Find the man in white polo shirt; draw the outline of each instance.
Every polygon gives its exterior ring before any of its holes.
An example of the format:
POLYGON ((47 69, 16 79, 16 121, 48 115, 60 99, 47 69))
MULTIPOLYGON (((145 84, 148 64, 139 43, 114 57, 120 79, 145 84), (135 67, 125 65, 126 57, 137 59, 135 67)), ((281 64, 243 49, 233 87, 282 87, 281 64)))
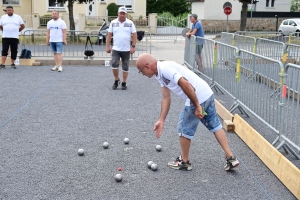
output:
POLYGON ((19 38, 19 32, 21 32, 25 27, 24 23, 22 19, 19 15, 13 13, 14 11, 12 6, 7 6, 6 9, 7 14, 3 15, 0 20, 0 29, 3 31, 2 36, 2 62, 0 66, 0 70, 5 68, 5 62, 8 54, 9 46, 11 50, 11 66, 13 69, 17 69, 14 63, 16 59, 18 50, 19 38))
POLYGON ((189 159, 189 154, 190 146, 198 125, 200 121, 210 132, 214 134, 217 140, 225 152, 226 160, 226 164, 223 168, 227 171, 239 165, 239 162, 231 151, 225 134, 223 130, 217 115, 214 102, 214 97, 213 92, 207 83, 189 69, 172 61, 165 61, 161 62, 156 60, 152 55, 146 53, 139 56, 136 65, 140 73, 150 78, 155 75, 161 86, 163 97, 161 107, 161 111, 159 119, 154 126, 154 130, 158 139, 161 136, 164 126, 165 119, 170 108, 171 100, 170 90, 174 93, 185 100, 185 106, 180 115, 178 125, 178 132, 181 149, 181 155, 174 161, 167 163, 170 168, 181 170, 192 170, 192 165, 189 159))
POLYGON ((121 57, 122 63, 123 76, 122 87, 122 91, 127 89, 126 81, 127 81, 129 66, 129 62, 130 54, 133 54, 135 51, 135 47, 137 39, 137 35, 136 30, 134 23, 130 20, 126 18, 127 10, 125 7, 119 7, 118 12, 118 18, 114 20, 110 23, 108 34, 106 41, 106 52, 109 53, 111 52, 110 42, 113 34, 112 60, 112 69, 115 81, 112 87, 113 91, 117 88, 120 83, 119 74, 119 70, 118 70, 120 59, 121 57), (131 33, 132 35, 132 45, 131 42, 131 33))

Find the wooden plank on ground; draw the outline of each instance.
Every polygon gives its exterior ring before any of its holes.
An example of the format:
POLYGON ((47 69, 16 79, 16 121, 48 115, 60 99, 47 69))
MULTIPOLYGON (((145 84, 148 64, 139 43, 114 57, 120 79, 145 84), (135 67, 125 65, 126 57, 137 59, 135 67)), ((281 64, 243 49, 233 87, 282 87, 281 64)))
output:
POLYGON ((224 120, 228 120, 233 121, 233 117, 234 117, 223 105, 216 100, 215 99, 216 110, 218 115, 224 120))
MULTIPOLYGON (((32 63, 36 61, 33 59, 19 59, 19 65, 22 66, 32 66, 32 63)), ((11 60, 9 56, 6 60, 5 64, 6 66, 10 66, 11 64, 11 60)))
POLYGON ((300 199, 300 170, 275 148, 266 140, 254 129, 237 114, 234 117, 234 124, 236 133, 252 150, 264 163, 278 178, 295 196, 296 198, 300 199))

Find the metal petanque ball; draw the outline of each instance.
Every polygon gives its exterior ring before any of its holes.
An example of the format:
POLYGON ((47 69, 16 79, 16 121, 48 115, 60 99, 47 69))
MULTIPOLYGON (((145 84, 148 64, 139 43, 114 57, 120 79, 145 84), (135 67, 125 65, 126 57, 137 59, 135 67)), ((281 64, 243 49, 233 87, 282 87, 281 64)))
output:
POLYGON ((125 144, 129 144, 129 139, 127 138, 125 138, 124 141, 125 144))
POLYGON ((162 146, 160 145, 156 145, 156 150, 160 152, 162 150, 162 146))
POLYGON ((108 142, 104 142, 103 144, 103 148, 107 149, 109 147, 109 143, 108 142))
POLYGON ((115 175, 115 179, 117 182, 121 182, 123 177, 122 176, 121 174, 117 174, 115 175))
POLYGON ((151 165, 153 164, 153 161, 149 161, 147 164, 149 169, 151 169, 151 165))
POLYGON ((158 165, 154 163, 151 165, 151 170, 154 171, 156 171, 158 169, 158 165))
POLYGON ((78 151, 78 155, 81 156, 85 155, 84 154, 84 149, 81 149, 81 147, 78 151))

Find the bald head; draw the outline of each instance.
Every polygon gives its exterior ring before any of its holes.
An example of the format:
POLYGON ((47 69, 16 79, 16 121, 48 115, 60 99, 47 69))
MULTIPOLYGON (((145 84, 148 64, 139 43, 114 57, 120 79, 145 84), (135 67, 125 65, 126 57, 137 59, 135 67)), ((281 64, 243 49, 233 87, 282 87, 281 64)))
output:
POLYGON ((155 74, 157 74, 157 61, 151 54, 147 53, 142 53, 138 58, 136 62, 136 66, 140 73, 149 77, 149 78, 153 76, 155 74))

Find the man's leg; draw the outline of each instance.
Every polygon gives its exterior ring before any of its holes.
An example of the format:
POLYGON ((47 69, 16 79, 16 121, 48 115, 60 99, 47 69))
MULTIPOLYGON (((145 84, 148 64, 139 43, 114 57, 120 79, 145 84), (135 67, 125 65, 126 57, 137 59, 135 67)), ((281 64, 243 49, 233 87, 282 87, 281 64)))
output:
POLYGON ((57 66, 62 66, 62 64, 63 58, 62 53, 56 53, 56 57, 57 61, 56 60, 57 66))
MULTIPOLYGON (((13 66, 16 59, 18 50, 18 46, 19 40, 14 38, 13 37, 10 41, 11 55, 11 62, 12 66, 13 66)), ((15 66, 14 67, 15 69, 15 66)))
POLYGON ((114 78, 114 80, 115 80, 113 85, 112 88, 114 91, 117 88, 120 83, 119 74, 119 70, 118 70, 120 59, 120 53, 118 51, 112 50, 112 70, 114 78))
POLYGON ((55 65, 56 67, 60 66, 58 64, 58 58, 57 53, 54 53, 54 57, 55 65))
POLYGON ((123 74, 123 83, 126 83, 128 75, 129 67, 130 52, 122 52, 121 55, 122 64, 123 74))
POLYGON ((191 140, 182 136, 179 137, 180 143, 182 154, 181 153, 182 159, 182 161, 185 162, 189 161, 189 153, 191 142, 191 140))
POLYGON ((6 59, 7 58, 7 54, 9 47, 9 39, 7 38, 2 38, 2 59, 1 68, 4 68, 6 59))
POLYGON ((224 129, 221 129, 215 132, 214 133, 215 136, 217 140, 221 146, 224 151, 226 155, 226 158, 228 158, 232 156, 233 156, 233 154, 230 149, 227 138, 224 131, 222 130, 224 129))
POLYGON ((204 71, 204 69, 202 63, 202 59, 201 54, 203 47, 203 45, 196 45, 196 57, 195 55, 196 59, 196 62, 198 66, 198 70, 203 73, 204 71))

